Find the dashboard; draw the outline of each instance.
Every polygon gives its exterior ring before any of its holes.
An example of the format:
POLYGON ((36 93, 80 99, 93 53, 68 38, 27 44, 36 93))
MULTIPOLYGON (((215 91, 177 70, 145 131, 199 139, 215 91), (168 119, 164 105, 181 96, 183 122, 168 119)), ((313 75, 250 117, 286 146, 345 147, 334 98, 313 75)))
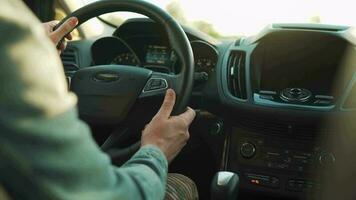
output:
MULTIPOLYGON (((192 102, 197 101, 194 108, 204 110, 217 116, 217 120, 206 126, 204 133, 218 132, 213 136, 209 135, 212 148, 219 163, 219 169, 236 172, 240 175, 242 189, 269 195, 292 197, 300 197, 321 187, 316 175, 330 166, 337 165, 337 161, 343 155, 337 154, 333 146, 328 146, 326 141, 318 138, 333 138, 343 131, 347 132, 346 125, 337 128, 329 126, 325 121, 331 117, 349 115, 356 112, 356 104, 354 100, 356 92, 356 38, 349 27, 308 24, 276 24, 268 26, 258 34, 253 36, 217 41, 197 31, 184 27, 194 54, 195 65, 194 86, 192 102), (223 149, 215 149, 216 137, 224 137, 223 149)), ((79 68, 110 64, 146 68, 158 72, 173 74, 178 73, 180 64, 168 41, 165 32, 152 21, 145 19, 133 19, 127 21, 115 30, 112 35, 92 41, 73 41, 62 57, 67 76, 71 75, 71 68, 66 59, 73 54, 77 55, 75 61, 79 68)))
MULTIPOLYGON (((118 28, 112 36, 101 38, 97 40, 92 44, 91 51, 94 65, 101 65, 110 64, 136 66, 143 67, 157 72, 177 74, 180 70, 178 61, 174 51, 170 46, 167 37, 160 28, 150 21, 144 20, 144 25, 139 31, 135 29, 141 26, 142 21, 129 21, 118 28), (147 25, 151 25, 147 29, 147 25)), ((194 55, 196 73, 205 73, 206 75, 215 69, 218 57, 218 53, 214 46, 202 40, 192 40, 191 45, 194 55)))

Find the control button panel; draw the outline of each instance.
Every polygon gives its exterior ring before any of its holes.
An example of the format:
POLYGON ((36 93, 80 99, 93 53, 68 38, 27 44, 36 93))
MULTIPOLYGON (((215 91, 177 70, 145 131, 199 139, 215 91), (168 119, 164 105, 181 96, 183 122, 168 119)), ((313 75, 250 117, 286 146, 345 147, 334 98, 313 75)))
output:
POLYGON ((326 168, 332 166, 336 160, 333 154, 330 152, 322 150, 320 147, 300 149, 290 149, 285 146, 278 147, 267 144, 259 139, 245 138, 247 139, 243 139, 239 145, 239 154, 240 160, 243 164, 270 169, 291 171, 299 173, 303 173, 311 171, 320 168, 318 167, 326 168))
POLYGON ((230 154, 228 166, 228 170, 238 172, 241 176, 241 187, 251 190, 265 192, 269 192, 279 194, 284 194, 298 197, 305 192, 312 191, 321 187, 321 182, 319 173, 327 172, 338 159, 326 146, 315 145, 314 141, 308 140, 295 140, 287 138, 278 138, 273 136, 257 135, 241 129, 235 132, 236 134, 231 136, 232 145, 230 147, 230 154))
POLYGON ((305 102, 309 100, 312 95, 312 94, 309 90, 302 88, 286 88, 281 92, 280 96, 283 101, 290 102, 305 102))
POLYGON ((167 81, 165 79, 159 78, 152 78, 146 83, 146 87, 145 85, 143 92, 147 92, 156 90, 165 89, 168 87, 167 81))
POLYGON ((313 162, 314 157, 311 152, 304 152, 292 150, 267 149, 263 152, 264 156, 263 157, 266 168, 281 169, 290 170, 300 172, 304 172, 314 161, 313 162))
POLYGON ((245 177, 248 181, 251 184, 261 186, 275 188, 279 188, 280 184, 280 180, 276 177, 272 176, 258 174, 248 173, 247 174, 246 172, 245 177))
POLYGON ((335 100, 333 96, 323 95, 318 95, 320 94, 313 95, 309 90, 302 88, 287 88, 281 91, 274 91, 262 90, 257 93, 254 93, 254 98, 256 102, 262 102, 265 104, 270 104, 273 102, 277 103, 290 104, 298 104, 314 106, 330 106, 334 105, 335 100))
POLYGON ((300 179, 291 179, 289 180, 288 181, 286 187, 287 190, 294 191, 306 191, 310 190, 311 191, 316 189, 320 189, 320 184, 313 181, 300 179))

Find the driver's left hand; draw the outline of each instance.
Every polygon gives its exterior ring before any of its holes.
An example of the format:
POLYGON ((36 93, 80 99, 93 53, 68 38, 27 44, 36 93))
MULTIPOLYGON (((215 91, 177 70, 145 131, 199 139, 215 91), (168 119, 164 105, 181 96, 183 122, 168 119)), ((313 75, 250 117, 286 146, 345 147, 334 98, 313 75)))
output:
MULTIPOLYGON (((75 28, 78 23, 78 19, 75 17, 71 17, 61 25, 58 29, 54 30, 52 29, 60 22, 58 21, 52 21, 44 23, 43 24, 44 27, 47 34, 56 47, 61 40, 61 39, 65 37, 66 39, 71 40, 72 38, 71 31, 75 28)), ((63 41, 58 48, 59 53, 60 53, 64 50, 66 46, 66 42, 64 41, 63 41)))

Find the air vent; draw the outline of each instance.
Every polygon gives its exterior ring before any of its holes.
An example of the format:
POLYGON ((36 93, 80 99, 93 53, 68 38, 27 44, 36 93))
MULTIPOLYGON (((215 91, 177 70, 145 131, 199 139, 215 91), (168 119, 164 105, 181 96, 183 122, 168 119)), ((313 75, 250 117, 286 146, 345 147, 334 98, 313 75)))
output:
POLYGON ((242 51, 232 51, 230 54, 228 62, 228 84, 229 90, 233 96, 234 96, 241 99, 246 99, 247 95, 246 94, 245 73, 245 61, 246 53, 242 51))
POLYGON ((79 67, 78 54, 76 49, 72 47, 67 47, 61 54, 60 56, 65 70, 66 74, 71 74, 79 70, 79 67))

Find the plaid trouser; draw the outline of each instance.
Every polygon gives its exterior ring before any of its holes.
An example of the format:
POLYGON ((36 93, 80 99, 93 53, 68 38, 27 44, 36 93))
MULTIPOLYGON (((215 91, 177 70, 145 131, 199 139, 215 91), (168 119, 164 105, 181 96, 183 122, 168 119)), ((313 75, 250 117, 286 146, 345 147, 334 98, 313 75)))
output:
MULTIPOLYGON (((166 193, 165 200, 198 200, 198 195, 197 188, 195 184, 192 180, 185 176, 180 174, 168 174, 167 183, 166 193)), ((0 200, 11 200, 0 184, 0 200)))
POLYGON ((194 182, 189 178, 180 174, 170 173, 168 174, 166 191, 165 200, 198 200, 198 193, 197 188, 194 182))

